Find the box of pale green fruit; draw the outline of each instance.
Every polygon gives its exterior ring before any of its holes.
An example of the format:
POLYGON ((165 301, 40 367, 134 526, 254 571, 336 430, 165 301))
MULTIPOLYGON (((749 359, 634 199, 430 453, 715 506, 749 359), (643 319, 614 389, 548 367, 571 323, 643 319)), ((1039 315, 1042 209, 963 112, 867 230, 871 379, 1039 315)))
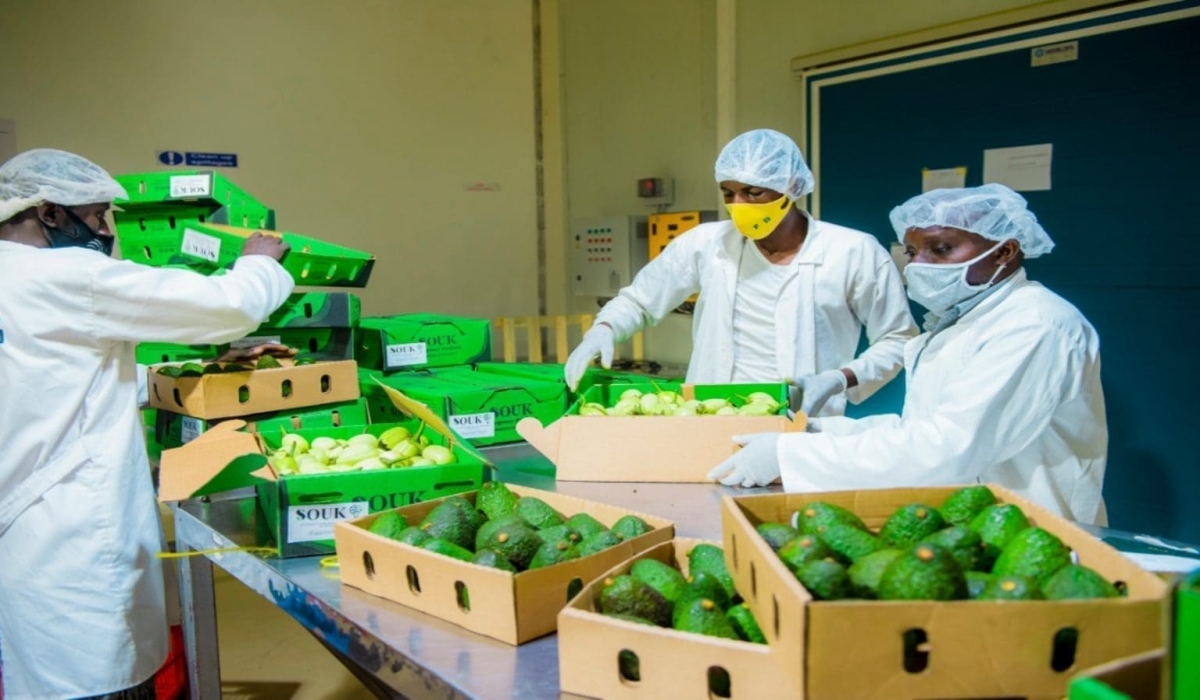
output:
POLYGON ((545 425, 533 417, 518 422, 517 432, 556 465, 556 479, 568 481, 614 481, 700 483, 709 481, 706 473, 734 452, 733 436, 763 432, 803 432, 806 423, 802 414, 794 419, 788 415, 786 384, 695 385, 650 381, 643 383, 596 385, 585 391, 562 418, 545 425))

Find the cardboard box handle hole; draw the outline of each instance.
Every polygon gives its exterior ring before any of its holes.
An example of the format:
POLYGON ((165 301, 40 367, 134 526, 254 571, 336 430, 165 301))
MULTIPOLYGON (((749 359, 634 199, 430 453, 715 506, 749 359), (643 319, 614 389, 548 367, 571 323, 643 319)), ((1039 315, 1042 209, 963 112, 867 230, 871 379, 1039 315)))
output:
POLYGON ((928 643, 928 636, 924 629, 914 628, 905 631, 902 635, 902 646, 903 650, 902 663, 905 671, 912 674, 923 672, 929 666, 930 647, 928 643))
POLYGON ((176 404, 181 407, 183 406, 179 390, 178 388, 173 388, 173 397, 176 404))
POLYGON ((737 536, 731 534, 730 541, 731 539, 731 552, 733 564, 735 570, 739 568, 738 553, 738 541, 737 536))
POLYGON ((244 404, 250 401, 250 391, 248 386, 244 385, 239 387, 238 392, 238 397, 239 403, 244 404))
POLYGON ((328 393, 330 390, 331 383, 329 375, 322 375, 320 382, 321 392, 324 393, 328 393))
POLYGON ((731 698, 731 683, 728 671, 722 667, 718 666, 711 666, 707 671, 709 698, 731 698))
POLYGON ((640 682, 640 661, 636 653, 627 649, 621 649, 617 656, 619 678, 624 685, 635 686, 640 682))
POLYGON ((1066 627, 1057 631, 1054 637, 1051 663, 1051 667, 1055 672, 1062 673, 1074 667, 1078 641, 1078 629, 1074 627, 1066 627))
POLYGON ((456 598, 459 609, 465 613, 470 613, 470 607, 469 592, 466 585, 461 581, 456 581, 455 584, 456 598))
POLYGON ((290 379, 285 379, 281 384, 281 396, 284 398, 288 398, 292 395, 293 389, 292 383, 290 379))
POLYGON ((363 558, 364 571, 368 579, 375 579, 375 569, 372 555, 368 552, 364 551, 363 558))
POLYGON ((406 576, 410 590, 416 595, 420 594, 421 590, 418 572, 416 570, 411 564, 406 567, 406 576))
POLYGON ((335 275, 337 267, 336 263, 330 266, 326 274, 326 279, 333 279, 335 275))
POLYGON ((749 566, 750 570, 750 591, 752 599, 757 602, 757 592, 756 569, 754 562, 750 562, 749 566))
POLYGON ((780 633, 780 615, 778 602, 776 597, 772 595, 773 626, 774 639, 778 640, 780 633))
POLYGON ((583 589, 583 582, 581 578, 577 577, 571 580, 567 587, 566 599, 568 603, 570 601, 583 589))
POLYGON ((306 318, 312 318, 313 314, 312 308, 312 304, 306 302, 304 305, 304 314, 306 318))

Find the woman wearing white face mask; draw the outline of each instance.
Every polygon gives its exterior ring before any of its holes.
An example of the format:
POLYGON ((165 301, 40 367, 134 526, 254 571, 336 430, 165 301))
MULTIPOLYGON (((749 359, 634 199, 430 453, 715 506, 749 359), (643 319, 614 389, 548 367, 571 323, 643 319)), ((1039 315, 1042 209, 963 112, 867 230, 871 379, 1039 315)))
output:
POLYGON ((1064 516, 1086 523, 1107 523, 1101 492, 1107 456, 1107 430, 1100 376, 1099 342, 1095 330, 1073 305, 1027 277, 1021 262, 1049 252, 1054 244, 1018 194, 999 184, 972 188, 934 191, 915 197, 892 211, 891 220, 912 261, 905 270, 909 296, 929 309, 924 333, 905 347, 907 390, 903 413, 856 420, 833 418, 813 420, 814 433, 789 435, 767 433, 739 439, 744 448, 709 474, 729 485, 763 486, 782 476, 785 490, 803 492, 987 482, 1003 485, 1064 516))
POLYGON ((701 224, 676 239, 607 304, 565 365, 566 382, 574 389, 592 360, 599 355, 605 367, 610 365, 615 342, 625 340, 644 327, 658 323, 691 295, 700 292, 693 322, 693 351, 686 378, 690 383, 715 384, 794 381, 792 408, 813 415, 842 415, 846 401, 863 402, 900 371, 904 343, 916 333, 899 275, 888 253, 873 236, 816 219, 798 207, 796 201, 813 191, 813 176, 794 141, 780 132, 759 128, 736 137, 719 153, 714 174, 733 220, 701 224), (871 345, 855 356, 864 329, 871 345))

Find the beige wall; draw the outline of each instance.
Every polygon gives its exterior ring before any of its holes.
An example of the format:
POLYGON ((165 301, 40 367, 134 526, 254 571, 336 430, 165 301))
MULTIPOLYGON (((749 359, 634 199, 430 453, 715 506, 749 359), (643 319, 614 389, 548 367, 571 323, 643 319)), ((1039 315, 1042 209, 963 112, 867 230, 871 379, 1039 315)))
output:
POLYGON ((424 310, 490 316, 533 313, 537 309, 531 8, 529 0, 349 0, 209 0, 193 3, 152 0, 0 0, 4 48, 0 68, 0 117, 16 118, 19 148, 51 146, 82 152, 116 173, 158 169, 155 152, 162 149, 237 152, 242 166, 227 173, 247 190, 278 210, 280 227, 373 252, 379 259, 369 286, 361 292, 367 313, 424 310), (466 184, 497 183, 499 191, 468 193, 466 184))

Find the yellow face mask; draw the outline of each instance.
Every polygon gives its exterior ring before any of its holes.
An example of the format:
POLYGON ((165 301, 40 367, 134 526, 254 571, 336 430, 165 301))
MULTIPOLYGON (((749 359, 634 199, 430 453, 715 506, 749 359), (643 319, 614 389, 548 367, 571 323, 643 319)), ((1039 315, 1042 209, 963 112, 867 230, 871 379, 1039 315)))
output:
POLYGON ((770 235, 782 221, 794 203, 785 195, 776 200, 768 203, 738 203, 725 205, 736 227, 742 235, 752 240, 760 240, 770 235))

